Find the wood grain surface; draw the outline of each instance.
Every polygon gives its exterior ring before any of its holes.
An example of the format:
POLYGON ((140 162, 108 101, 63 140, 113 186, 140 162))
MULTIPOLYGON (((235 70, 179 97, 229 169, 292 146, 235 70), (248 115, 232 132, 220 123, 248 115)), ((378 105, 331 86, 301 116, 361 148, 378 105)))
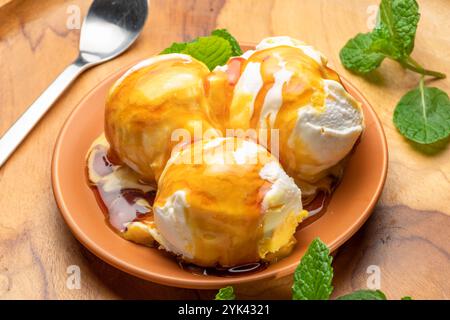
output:
MULTIPOLYGON (((211 299, 215 292, 171 288, 143 281, 113 268, 91 254, 76 241, 64 223, 53 198, 50 177, 50 165, 55 140, 65 119, 84 95, 109 74, 121 67, 156 53, 173 41, 186 40, 209 33, 212 28, 225 27, 241 41, 258 42, 261 38, 272 35, 290 35, 313 45, 324 53, 337 70, 348 78, 366 95, 381 119, 388 138, 390 156, 388 177, 384 192, 371 218, 357 234, 339 250, 334 261, 334 296, 367 286, 367 267, 377 265, 381 274, 381 289, 393 300, 408 294, 418 299, 450 299, 450 152, 448 141, 424 148, 407 141, 398 134, 392 122, 393 108, 403 94, 418 84, 419 76, 403 69, 396 63, 387 61, 368 79, 349 74, 339 63, 338 52, 348 39, 358 32, 367 32, 374 17, 373 9, 378 0, 171 0, 151 0, 149 19, 142 35, 128 52, 114 60, 90 70, 81 76, 61 98, 9 161, 0 171, 0 299, 115 299, 119 298, 164 299, 211 299), (70 290, 66 285, 67 267, 77 264, 81 270, 81 289, 70 290)), ((85 14, 91 1, 75 0, 0 0, 0 135, 4 132, 77 54, 79 30, 66 28, 75 4, 85 14)), ((450 2, 446 0, 421 0, 420 5, 422 14, 413 57, 428 67, 450 74, 450 2)), ((291 276, 280 280, 237 286, 237 296, 242 299, 290 299, 291 276)), ((450 93, 450 79, 432 82, 432 84, 450 93)))

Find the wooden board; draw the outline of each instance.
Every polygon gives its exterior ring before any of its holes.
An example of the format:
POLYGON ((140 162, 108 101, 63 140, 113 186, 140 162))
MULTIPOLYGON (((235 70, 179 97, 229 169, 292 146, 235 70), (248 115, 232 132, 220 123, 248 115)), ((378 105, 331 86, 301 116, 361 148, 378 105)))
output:
MULTIPOLYGON (((172 41, 188 40, 219 27, 226 27, 241 41, 256 42, 269 35, 289 35, 310 43, 327 55, 332 65, 358 87, 373 105, 382 121, 388 138, 390 154, 389 169, 386 187, 373 215, 361 230, 335 256, 334 296, 367 286, 367 268, 374 264, 380 269, 381 288, 392 300, 408 294, 418 299, 450 298, 450 149, 448 143, 422 148, 403 139, 397 132, 391 120, 394 106, 403 94, 418 84, 419 75, 404 70, 396 63, 387 61, 369 80, 353 75, 342 68, 337 54, 348 39, 358 32, 367 32, 374 19, 374 0, 229 0, 225 1, 189 0, 152 0, 148 22, 140 39, 127 53, 112 61, 90 70, 80 77, 61 98, 9 161, 0 171, 0 298, 59 299, 115 299, 119 298, 166 299, 211 299, 215 292, 171 288, 143 281, 115 269, 92 255, 75 240, 60 216, 52 194, 50 178, 50 162, 56 137, 64 121, 80 99, 95 85, 113 71, 132 62, 157 53, 172 41), (78 265, 81 270, 81 289, 70 290, 66 285, 69 265, 78 265)), ((0 135, 4 132, 77 54, 79 30, 67 29, 67 23, 76 5, 84 16, 91 1, 79 0, 63 1, 3 0, 0 5, 0 135)), ((421 0, 422 14, 413 57, 428 67, 450 74, 450 25, 449 21, 450 3, 446 0, 421 0)), ((274 281, 238 286, 236 290, 239 298, 290 299, 291 276, 274 281)), ((431 83, 450 93, 450 79, 431 83)))

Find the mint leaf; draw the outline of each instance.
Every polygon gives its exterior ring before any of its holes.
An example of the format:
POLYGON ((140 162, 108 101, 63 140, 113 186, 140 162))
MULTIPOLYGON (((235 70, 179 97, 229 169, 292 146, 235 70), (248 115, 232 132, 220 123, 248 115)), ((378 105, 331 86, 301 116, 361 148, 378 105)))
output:
POLYGON ((341 49, 340 53, 340 57, 341 61, 345 68, 357 73, 366 74, 378 68, 381 63, 385 57, 385 55, 374 50, 373 47, 374 43, 372 35, 369 33, 364 34, 360 33, 357 36, 347 42, 345 46, 341 49))
POLYGON ((212 31, 211 35, 220 37, 228 41, 230 44, 232 48, 232 56, 239 56, 243 54, 242 50, 239 44, 235 38, 225 29, 217 29, 213 31, 212 31))
POLYGON ((160 54, 178 53, 180 53, 186 48, 187 44, 188 43, 179 43, 173 42, 171 46, 163 50, 160 54))
POLYGON ((236 39, 225 29, 217 29, 212 32, 210 36, 197 38, 190 42, 172 43, 172 45, 161 52, 160 54, 177 53, 181 53, 190 55, 196 59, 206 64, 210 70, 213 70, 216 66, 225 64, 231 56, 238 56, 242 54, 242 51, 236 39))
POLYGON ((293 294, 293 300, 328 300, 333 288, 331 284, 333 276, 333 269, 331 265, 332 258, 329 254, 329 250, 325 244, 318 238, 316 238, 310 244, 307 251, 303 257, 294 274, 294 283, 292 288, 293 294))
POLYGON ((226 286, 228 287, 221 288, 215 297, 215 300, 235 300, 235 296, 233 287, 231 286, 226 286))
POLYGON ((352 293, 337 298, 337 300, 387 300, 385 295, 382 291, 378 290, 359 290, 352 293))
POLYGON ((408 296, 405 296, 400 299, 402 300, 413 300, 412 297, 408 296))
POLYGON ((437 88, 429 87, 425 87, 422 78, 419 88, 410 91, 404 96, 401 99, 395 108, 393 120, 396 127, 402 135, 411 140, 421 144, 428 144, 436 142, 442 139, 447 138, 450 134, 450 101, 448 95, 443 91, 437 88))
POLYGON ((404 59, 404 55, 402 45, 397 42, 391 38, 386 34, 375 29, 371 34, 372 43, 371 48, 372 52, 377 53, 398 61, 399 60, 404 59))
POLYGON ((224 65, 232 55, 232 48, 229 42, 221 37, 215 36, 210 36, 206 37, 200 37, 196 40, 192 42, 187 44, 186 48, 181 52, 187 54, 206 64, 209 69, 212 70, 219 65, 224 65))
POLYGON ((373 33, 382 34, 382 38, 389 38, 391 43, 398 49, 392 52, 399 53, 392 56, 396 59, 410 55, 413 50, 416 32, 418 24, 420 18, 419 7, 416 0, 382 0, 380 4, 378 23, 373 33))

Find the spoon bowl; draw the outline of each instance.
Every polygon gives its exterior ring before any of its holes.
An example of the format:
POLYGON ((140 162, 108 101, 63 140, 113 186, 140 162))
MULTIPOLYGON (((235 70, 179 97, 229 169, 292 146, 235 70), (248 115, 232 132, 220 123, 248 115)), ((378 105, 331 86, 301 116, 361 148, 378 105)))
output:
POLYGON ((117 56, 126 50, 135 41, 143 27, 147 18, 148 6, 147 0, 124 0, 120 1, 102 0, 95 0, 91 6, 81 28, 80 43, 79 47, 80 51, 80 56, 87 62, 95 64, 109 60, 117 56))

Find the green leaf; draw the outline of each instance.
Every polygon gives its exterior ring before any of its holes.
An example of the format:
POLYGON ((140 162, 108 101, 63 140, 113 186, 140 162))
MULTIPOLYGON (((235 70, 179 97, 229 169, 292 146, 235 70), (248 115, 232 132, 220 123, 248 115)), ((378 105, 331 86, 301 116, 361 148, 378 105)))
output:
POLYGON ((412 297, 408 296, 405 296, 400 299, 402 300, 413 300, 412 297))
POLYGON ((294 283, 292 288, 293 294, 293 300, 328 300, 333 288, 331 284, 333 276, 333 269, 331 265, 332 258, 329 254, 329 250, 325 244, 318 238, 316 238, 310 244, 307 251, 303 257, 294 274, 294 283))
POLYGON ((187 54, 206 64, 210 70, 213 70, 216 66, 225 64, 231 56, 238 56, 242 54, 242 51, 236 39, 225 29, 217 29, 212 32, 210 36, 197 38, 191 42, 181 43, 172 43, 172 45, 161 52, 161 54, 176 53, 182 53, 187 54))
POLYGON ((231 56, 232 50, 230 43, 226 40, 220 37, 214 36, 209 36, 207 37, 200 37, 195 41, 187 44, 186 48, 182 52, 190 55, 200 61, 206 64, 210 70, 213 70, 216 66, 225 64, 231 56))
POLYGON ((390 38, 385 34, 376 30, 375 30, 370 34, 372 39, 371 52, 381 54, 387 57, 389 57, 395 60, 400 60, 404 58, 404 54, 403 51, 402 46, 397 43, 394 39, 390 38))
POLYGON ((226 286, 228 287, 221 288, 215 297, 215 300, 235 300, 235 296, 233 287, 231 286, 226 286))
POLYGON ((401 99, 395 108, 393 120, 396 127, 402 135, 411 140, 421 144, 428 144, 436 142, 442 139, 447 138, 450 134, 450 101, 448 95, 443 91, 437 88, 431 87, 424 87, 422 78, 419 88, 410 91, 404 96, 401 99))
POLYGON ((340 50, 340 57, 341 61, 345 68, 357 73, 366 74, 378 68, 381 63, 385 57, 385 55, 376 51, 374 51, 373 47, 374 43, 374 39, 370 33, 363 34, 359 33, 357 36, 349 40, 344 47, 340 50))
POLYGON ((385 295, 382 291, 378 290, 359 290, 352 293, 337 298, 337 300, 387 300, 385 295))
POLYGON ((225 29, 217 29, 213 31, 212 31, 211 35, 220 37, 228 41, 230 44, 232 48, 232 56, 239 56, 243 54, 242 50, 239 44, 235 38, 225 29))
POLYGON ((416 32, 418 24, 420 18, 419 7, 416 0, 382 0, 380 6, 378 23, 374 31, 377 36, 382 38, 389 39, 392 46, 396 47, 397 50, 390 50, 394 55, 392 57, 396 59, 408 56, 413 51, 416 32))
POLYGON ((187 44, 188 43, 179 43, 173 42, 171 46, 163 50, 160 54, 178 53, 180 53, 186 48, 187 44))

